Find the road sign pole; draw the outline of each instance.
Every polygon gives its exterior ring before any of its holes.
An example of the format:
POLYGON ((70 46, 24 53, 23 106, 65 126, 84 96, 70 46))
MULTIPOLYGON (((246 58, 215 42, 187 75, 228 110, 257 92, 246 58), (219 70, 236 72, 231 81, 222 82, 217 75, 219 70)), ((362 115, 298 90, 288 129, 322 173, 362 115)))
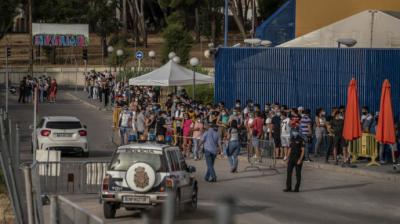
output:
POLYGON ((141 59, 139 59, 138 62, 138 70, 140 73, 141 69, 141 59))
POLYGON ((5 77, 6 75, 6 79, 5 82, 6 80, 5 86, 6 84, 5 104, 5 109, 6 117, 8 117, 8 104, 9 98, 8 100, 9 88, 9 80, 8 63, 8 47, 6 47, 6 72, 5 77))

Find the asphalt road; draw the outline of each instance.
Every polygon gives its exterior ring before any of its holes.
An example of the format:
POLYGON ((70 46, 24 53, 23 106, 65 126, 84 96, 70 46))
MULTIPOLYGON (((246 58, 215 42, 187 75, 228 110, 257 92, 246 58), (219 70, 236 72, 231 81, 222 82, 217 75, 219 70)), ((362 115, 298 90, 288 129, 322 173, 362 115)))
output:
MULTIPOLYGON (((241 160, 238 174, 232 174, 228 173, 228 164, 226 160, 217 160, 216 167, 218 178, 218 183, 205 183, 202 178, 205 171, 205 161, 188 161, 197 167, 197 177, 199 181, 199 207, 197 211, 192 213, 184 213, 176 223, 212 223, 216 212, 219 199, 227 196, 236 198, 234 214, 235 223, 251 224, 258 223, 387 223, 397 223, 400 219, 400 187, 393 182, 378 180, 367 177, 309 168, 303 170, 303 183, 300 193, 282 193, 285 177, 285 167, 278 168, 279 173, 269 170, 262 172, 255 170, 245 171, 246 163, 241 160)), ((73 115, 81 119, 88 127, 89 141, 91 153, 89 160, 100 159, 107 159, 115 146, 110 142, 111 130, 111 118, 109 112, 99 111, 82 104, 60 92, 59 101, 55 104, 41 104, 39 111, 40 116, 51 115, 73 115)), ((31 132, 28 128, 33 116, 31 105, 20 105, 12 102, 10 106, 11 117, 18 121, 22 128, 22 135, 23 157, 27 159, 31 158, 29 138, 31 132)), ((68 195, 68 198, 97 216, 102 217, 102 206, 98 202, 97 194, 89 195, 68 195)), ((142 223, 140 215, 134 212, 121 209, 117 213, 117 218, 113 220, 107 220, 107 223, 142 223)), ((158 223, 161 211, 149 213, 153 223, 158 223)), ((64 158, 62 159, 75 160, 81 160, 81 158, 64 158)))

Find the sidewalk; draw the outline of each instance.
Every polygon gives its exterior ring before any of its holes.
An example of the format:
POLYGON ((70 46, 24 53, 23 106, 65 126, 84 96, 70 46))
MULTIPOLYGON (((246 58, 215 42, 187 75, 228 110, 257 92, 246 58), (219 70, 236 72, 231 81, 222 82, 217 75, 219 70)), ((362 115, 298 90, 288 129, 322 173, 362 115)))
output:
MULTIPOLYGON (((318 158, 312 158, 314 162, 305 162, 303 166, 319 169, 350 174, 356 175, 365 176, 376 179, 383 180, 400 183, 400 171, 394 171, 392 164, 387 164, 379 166, 375 166, 367 167, 367 162, 363 162, 355 163, 356 168, 343 167, 334 165, 332 160, 329 165, 325 163, 324 158, 320 157, 318 158)), ((68 91, 67 94, 72 97, 86 105, 99 110, 106 110, 103 105, 98 100, 88 99, 87 94, 81 90, 76 92, 74 91, 68 91)), ((242 161, 247 161, 247 155, 242 155, 238 158, 242 161)), ((281 166, 286 164, 283 160, 278 160, 276 165, 281 166)), ((109 107, 106 111, 112 111, 109 107)))

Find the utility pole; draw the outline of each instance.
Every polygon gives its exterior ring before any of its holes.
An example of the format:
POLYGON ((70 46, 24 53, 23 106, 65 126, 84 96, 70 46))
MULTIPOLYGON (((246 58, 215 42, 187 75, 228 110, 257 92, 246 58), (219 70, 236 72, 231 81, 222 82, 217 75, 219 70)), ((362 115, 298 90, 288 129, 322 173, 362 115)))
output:
POLYGON ((9 91, 9 78, 8 63, 8 59, 11 55, 11 49, 8 45, 6 48, 6 78, 5 83, 6 87, 5 100, 5 111, 7 118, 8 116, 8 105, 9 101, 8 97, 9 91))
POLYGON ((29 8, 29 31, 30 41, 29 39, 30 47, 30 58, 29 71, 32 78, 33 76, 33 43, 32 24, 32 1, 34 0, 28 0, 29 8))
POLYGON ((225 0, 224 9, 224 47, 227 47, 228 35, 228 7, 229 6, 228 1, 230 0, 225 0))

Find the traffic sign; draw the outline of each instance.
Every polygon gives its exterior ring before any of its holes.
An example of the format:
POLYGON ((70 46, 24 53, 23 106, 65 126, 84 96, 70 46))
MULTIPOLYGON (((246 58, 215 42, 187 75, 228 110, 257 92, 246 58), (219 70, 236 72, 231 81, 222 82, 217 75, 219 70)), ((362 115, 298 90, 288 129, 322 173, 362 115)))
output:
POLYGON ((144 53, 141 51, 137 51, 136 54, 136 59, 138 60, 142 60, 144 56, 144 53))

